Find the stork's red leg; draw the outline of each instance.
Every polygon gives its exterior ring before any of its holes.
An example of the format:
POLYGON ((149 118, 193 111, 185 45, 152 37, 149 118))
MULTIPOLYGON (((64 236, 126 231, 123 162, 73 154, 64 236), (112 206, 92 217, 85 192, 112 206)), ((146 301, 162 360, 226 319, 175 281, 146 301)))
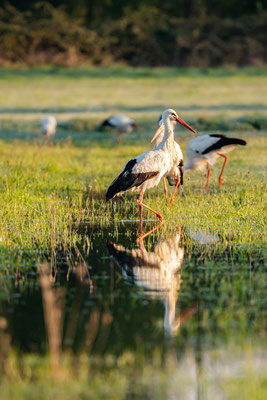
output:
POLYGON ((166 202, 167 204, 168 198, 168 192, 166 184, 166 180, 164 176, 163 178, 164 190, 166 202))
POLYGON ((210 170, 210 165, 207 161, 207 191, 209 188, 209 179, 211 171, 210 170))
POLYGON ((141 243, 141 250, 145 249, 144 248, 143 243, 142 244, 143 239, 161 227, 164 222, 164 220, 161 220, 159 224, 144 234, 140 234, 140 235, 137 239, 136 241, 140 243, 141 243))
POLYGON ((116 140, 117 144, 120 144, 122 139, 121 134, 121 132, 118 132, 117 135, 116 140))
POLYGON ((217 152, 218 155, 224 158, 224 161, 221 172, 219 176, 219 186, 221 186, 223 181, 222 175, 226 164, 228 159, 229 158, 225 155, 221 153, 217 152))
POLYGON ((144 204, 143 205, 142 199, 143 201, 143 191, 141 191, 136 201, 139 206, 140 216, 140 234, 137 240, 137 242, 139 242, 145 237, 161 226, 164 219, 164 217, 159 213, 148 206, 144 204), (143 235, 142 232, 142 207, 144 207, 149 210, 156 214, 157 216, 161 221, 161 223, 157 226, 151 229, 150 231, 143 235))
POLYGON ((170 202, 171 206, 172 205, 174 204, 174 200, 176 192, 180 184, 181 180, 179 175, 178 174, 177 179, 178 177, 176 185, 173 192, 170 202))
MULTIPOLYGON (((140 209, 140 205, 142 209, 142 207, 143 207, 156 214, 156 216, 160 219, 164 219, 164 217, 158 212, 154 210, 148 206, 143 203, 142 202, 143 197, 143 193, 141 192, 136 201, 139 206, 139 211, 140 209)), ((141 221, 141 214, 140 216, 140 223, 141 221)))
MULTIPOLYGON (((139 206, 140 220, 140 235, 142 235, 142 221, 143 223, 142 214, 142 204, 143 203, 138 203, 138 201, 137 202, 139 206)), ((140 192, 140 193, 137 200, 141 200, 141 202, 142 202, 143 196, 143 192, 140 192)))

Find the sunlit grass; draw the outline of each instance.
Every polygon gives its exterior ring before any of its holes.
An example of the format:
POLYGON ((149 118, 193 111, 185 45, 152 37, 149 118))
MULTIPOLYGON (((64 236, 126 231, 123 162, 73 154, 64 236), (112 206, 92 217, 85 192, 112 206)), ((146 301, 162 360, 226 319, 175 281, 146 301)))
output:
POLYGON ((234 109, 241 105, 246 105, 253 108, 261 107, 267 104, 266 95, 267 74, 265 68, 223 69, 195 69, 155 68, 140 68, 136 69, 126 68, 101 69, 91 68, 70 70, 57 69, 15 70, 0 70, 1 94, 0 106, 3 111, 18 108, 33 108, 37 111, 52 108, 56 111, 64 107, 74 112, 80 108, 94 109, 99 107, 109 112, 118 109, 127 112, 134 112, 141 109, 149 111, 159 111, 167 106, 171 106, 179 111, 179 106, 200 106, 206 108, 217 106, 221 109, 227 105, 234 109))
MULTIPOLYGON (((7 248, 50 248, 62 242, 71 245, 80 239, 74 228, 82 221, 99 222, 106 225, 128 219, 138 219, 138 208, 135 203, 135 194, 130 194, 123 198, 106 203, 104 196, 106 189, 119 172, 128 159, 148 149, 149 145, 142 142, 138 145, 128 144, 112 148, 113 138, 109 138, 106 147, 96 145, 85 147, 63 144, 50 148, 38 143, 21 142, 1 143, 1 204, 0 211, 2 223, 1 228, 1 245, 7 248)), ((264 153, 265 139, 252 134, 248 137, 248 146, 232 152, 224 176, 224 186, 218 189, 218 177, 221 166, 220 159, 212 169, 210 194, 205 191, 205 175, 198 172, 190 172, 185 177, 185 184, 173 207, 165 205, 162 186, 147 192, 144 201, 165 215, 167 224, 176 224, 197 230, 204 229, 220 235, 221 239, 236 243, 264 243, 265 239, 266 175, 264 153)), ((147 218, 154 217, 148 213, 147 218)), ((183 139, 183 149, 186 143, 183 139)))

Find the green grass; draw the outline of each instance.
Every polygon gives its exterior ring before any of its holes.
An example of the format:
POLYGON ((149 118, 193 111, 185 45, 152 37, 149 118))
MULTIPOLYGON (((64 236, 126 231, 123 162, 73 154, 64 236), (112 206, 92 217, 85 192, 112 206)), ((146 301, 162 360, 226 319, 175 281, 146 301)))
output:
MULTIPOLYGON (((71 244, 80 239, 73 228, 82 220, 99 221, 104 224, 138 216, 133 195, 106 205, 104 201, 105 190, 128 159, 150 148, 149 140, 153 133, 159 113, 168 106, 173 106, 187 120, 201 133, 227 130, 232 135, 239 135, 248 140, 248 146, 232 153, 225 172, 225 184, 220 192, 216 180, 220 167, 220 160, 212 171, 212 186, 210 196, 203 189, 205 178, 198 173, 190 172, 185 180, 184 193, 172 208, 165 208, 161 186, 147 195, 147 202, 164 213, 167 221, 195 228, 204 228, 219 233, 226 240, 241 243, 263 243, 265 239, 263 222, 264 218, 266 162, 264 156, 266 140, 262 129, 266 129, 267 107, 265 92, 267 81, 266 70, 252 68, 207 70, 187 69, 183 70, 162 68, 152 69, 140 68, 136 69, 116 67, 112 69, 47 69, 23 70, 13 69, 0 71, 2 94, 0 102, 1 112, 1 164, 2 180, 1 217, 3 222, 1 232, 1 245, 6 248, 46 249, 61 242, 71 244), (124 111, 138 120, 139 130, 126 139, 120 148, 114 148, 114 138, 112 134, 98 132, 96 128, 103 118, 115 111, 124 111), (54 113, 60 121, 56 140, 60 143, 54 148, 47 148, 40 143, 39 118, 47 113, 54 113)), ((184 148, 191 137, 187 131, 180 129, 176 136, 184 148)))
MULTIPOLYGON (((128 159, 148 149, 150 144, 123 144, 119 147, 112 147, 112 137, 108 143, 90 145, 90 139, 85 147, 65 143, 52 148, 36 143, 14 141, 7 143, 2 141, 0 148, 2 182, 1 183, 0 217, 2 222, 0 234, 2 247, 8 249, 48 249, 62 243, 72 245, 80 239, 75 229, 83 220, 108 225, 127 219, 138 219, 138 208, 135 202, 136 194, 130 194, 120 199, 106 203, 104 197, 105 190, 120 171, 128 159)), ((221 166, 221 160, 212 168, 211 183, 211 192, 207 194, 205 188, 205 176, 201 173, 192 171, 186 175, 183 192, 179 195, 173 207, 165 205, 162 185, 146 193, 145 202, 164 214, 167 224, 174 224, 197 230, 204 229, 217 234, 225 241, 238 244, 263 244, 266 240, 264 227, 266 200, 266 180, 263 166, 265 162, 264 151, 266 140, 254 134, 248 135, 248 146, 234 151, 230 156, 230 160, 225 171, 223 188, 218 189, 218 177, 221 166)), ((148 218, 154 218, 151 214, 145 212, 148 218)))
POLYGON ((1 96, 0 102, 1 118, 11 117, 18 119, 30 119, 38 117, 45 111, 54 113, 60 120, 83 115, 92 118, 103 118, 108 113, 116 111, 125 112, 134 117, 150 116, 154 118, 164 109, 169 106, 175 109, 185 117, 208 117, 220 115, 227 116, 258 114, 266 116, 267 108, 266 92, 267 74, 264 68, 195 69, 155 68, 124 68, 118 67, 109 69, 98 68, 80 69, 65 69, 47 68, 31 70, 4 69, 0 70, 1 96))

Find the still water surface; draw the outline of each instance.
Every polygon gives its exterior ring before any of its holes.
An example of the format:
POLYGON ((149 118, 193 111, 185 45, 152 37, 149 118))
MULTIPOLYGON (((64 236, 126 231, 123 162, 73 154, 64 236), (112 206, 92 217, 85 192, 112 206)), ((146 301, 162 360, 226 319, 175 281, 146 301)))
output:
MULTIPOLYGON (((189 232, 180 227, 170 232, 163 229, 147 238, 140 244, 135 243, 137 227, 133 222, 108 229, 87 225, 80 228, 84 238, 79 246, 67 253, 60 249, 48 257, 48 263, 53 266, 50 271, 54 289, 59 294, 58 307, 61 313, 61 334, 62 348, 71 350, 75 355, 84 352, 95 355, 111 355, 116 358, 129 350, 147 360, 159 354, 159 364, 163 365, 170 362, 186 376, 196 379, 201 370, 212 377, 223 374, 242 376, 245 361, 244 355, 249 348, 250 366, 255 373, 266 368, 266 308, 267 304, 266 289, 266 270, 263 250, 244 247, 231 247, 221 243, 219 238, 204 232, 189 232)), ((6 270, 0 302, 0 317, 6 319, 12 347, 21 352, 46 352, 48 347, 41 290, 35 266, 24 268, 20 266, 13 268, 11 264, 6 270)))

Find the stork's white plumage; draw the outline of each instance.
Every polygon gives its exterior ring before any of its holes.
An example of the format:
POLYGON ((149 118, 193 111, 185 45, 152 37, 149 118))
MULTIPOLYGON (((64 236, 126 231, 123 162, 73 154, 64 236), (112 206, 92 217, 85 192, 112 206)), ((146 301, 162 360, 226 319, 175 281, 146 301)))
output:
POLYGON ((53 116, 48 116, 41 119, 41 123, 42 131, 45 136, 46 140, 51 143, 53 142, 54 136, 56 132, 57 122, 56 118, 53 116))
MULTIPOLYGON (((161 219, 163 218, 161 214, 155 211, 142 203, 143 196, 146 190, 158 185, 161 179, 172 167, 172 163, 171 152, 174 147, 174 141, 173 132, 176 122, 186 124, 178 116, 175 111, 171 109, 167 109, 163 113, 164 135, 163 139, 158 146, 128 161, 120 175, 115 179, 108 189, 106 195, 106 199, 107 201, 124 192, 131 189, 140 192, 136 202, 139 204, 140 218, 140 229, 142 232, 142 206, 153 212, 161 219)), ((189 127, 188 129, 193 129, 189 127)))
POLYGON ((144 249, 127 249, 121 245, 109 242, 107 246, 110 254, 112 255, 117 264, 121 267, 124 278, 131 282, 135 285, 145 290, 145 295, 152 299, 158 298, 163 301, 165 310, 164 315, 164 329, 167 334, 172 336, 176 334, 181 324, 191 315, 197 310, 196 305, 191 309, 176 316, 176 305, 178 298, 179 291, 181 283, 181 270, 184 254, 184 249, 179 245, 180 239, 180 233, 174 236, 164 240, 160 239, 153 252, 149 252, 144 249))
POLYGON ((209 187, 210 165, 214 165, 218 157, 220 156, 224 158, 224 162, 222 168, 219 178, 219 185, 221 185, 223 180, 222 175, 228 158, 225 154, 233 149, 235 145, 246 145, 246 142, 244 140, 236 138, 229 138, 223 135, 213 134, 215 135, 202 135, 191 140, 188 144, 186 150, 186 162, 184 165, 184 171, 191 169, 198 170, 203 170, 207 165, 207 188, 209 187))
POLYGON ((133 129, 137 127, 137 125, 134 120, 125 115, 121 114, 114 114, 114 115, 105 120, 102 124, 103 127, 108 126, 116 130, 117 132, 117 143, 120 143, 122 134, 131 133, 133 129))
MULTIPOLYGON (((167 188, 165 178, 166 177, 170 185, 175 187, 173 194, 171 198, 171 204, 173 204, 176 191, 180 185, 183 185, 183 156, 182 151, 178 143, 174 139, 174 147, 171 149, 172 165, 171 169, 169 170, 163 178, 165 197, 167 202, 168 195, 167 192, 167 188)), ((152 139, 151 142, 156 141, 154 147, 157 147, 163 139, 164 135, 164 126, 162 118, 162 114, 157 122, 159 127, 152 139)), ((185 123, 182 124, 195 133, 196 133, 190 126, 185 123)))

